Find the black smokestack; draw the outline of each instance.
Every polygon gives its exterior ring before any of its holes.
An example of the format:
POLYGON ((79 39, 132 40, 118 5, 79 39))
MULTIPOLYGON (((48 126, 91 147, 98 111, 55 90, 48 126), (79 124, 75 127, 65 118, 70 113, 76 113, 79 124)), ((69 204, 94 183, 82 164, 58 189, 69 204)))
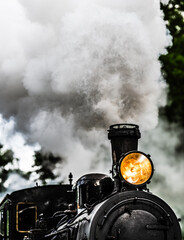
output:
POLYGON ((137 150, 138 144, 138 140, 141 136, 139 129, 139 126, 134 124, 114 124, 116 125, 111 125, 108 131, 108 139, 111 140, 112 149, 112 153, 113 165, 117 163, 120 159, 122 155, 123 154, 133 150, 137 150))

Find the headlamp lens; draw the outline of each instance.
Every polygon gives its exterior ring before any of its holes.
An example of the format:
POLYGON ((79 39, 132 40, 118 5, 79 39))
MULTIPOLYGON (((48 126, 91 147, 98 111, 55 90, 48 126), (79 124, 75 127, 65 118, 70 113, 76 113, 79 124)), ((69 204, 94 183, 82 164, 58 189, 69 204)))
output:
POLYGON ((135 152, 127 154, 121 161, 120 166, 120 171, 121 175, 125 181, 131 184, 136 185, 140 185, 145 183, 151 178, 153 170, 153 166, 151 160, 144 154, 140 152, 135 152))

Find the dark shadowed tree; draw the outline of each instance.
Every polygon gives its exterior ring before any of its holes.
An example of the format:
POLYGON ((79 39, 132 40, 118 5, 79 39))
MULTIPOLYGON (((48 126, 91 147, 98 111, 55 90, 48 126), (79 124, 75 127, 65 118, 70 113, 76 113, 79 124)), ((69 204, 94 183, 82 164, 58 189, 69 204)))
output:
MULTIPOLYGON (((184 151, 183 141, 184 143, 184 82, 184 1, 178 0, 170 0, 168 5, 160 5, 164 13, 164 17, 167 22, 167 26, 173 38, 173 42, 172 46, 168 48, 168 54, 160 57, 162 64, 162 70, 169 87, 168 90, 168 99, 167 106, 163 110, 164 114, 170 122, 174 122, 178 124, 183 127, 183 133, 181 133, 181 143, 176 149, 178 155, 179 151, 182 155, 184 151)), ((183 239, 184 240, 184 228, 183 231, 183 239)))
POLYGON ((4 184, 5 182, 8 178, 8 177, 10 170, 7 169, 8 164, 9 165, 12 165, 13 163, 14 158, 13 153, 11 150, 5 150, 4 152, 3 147, 3 145, 0 144, 0 192, 6 191, 5 190, 4 184))
POLYGON ((168 48, 168 54, 160 57, 162 64, 162 70, 169 87, 168 90, 168 101, 167 105, 164 110, 165 115, 170 122, 174 122, 178 123, 184 127, 184 1, 176 0, 170 0, 168 5, 160 5, 164 13, 164 17, 167 22, 167 26, 173 38, 173 42, 172 46, 168 48))
POLYGON ((63 159, 59 156, 57 156, 49 152, 50 153, 46 152, 46 153, 41 150, 40 151, 36 151, 34 157, 34 163, 33 167, 37 167, 36 173, 38 174, 39 178, 39 180, 41 180, 43 184, 46 184, 47 180, 53 180, 57 178, 58 176, 58 175, 54 173, 54 169, 56 168, 56 164, 61 162, 63 159))
POLYGON ((13 151, 9 149, 5 150, 4 151, 3 146, 4 145, 0 144, 0 192, 2 192, 6 190, 6 188, 4 185, 6 181, 11 173, 16 173, 22 177, 26 179, 29 179, 30 174, 22 171, 17 167, 19 159, 15 158, 14 155, 13 151))
POLYGON ((62 158, 51 153, 46 152, 46 153, 41 150, 40 151, 36 151, 34 157, 34 162, 33 169, 26 173, 19 169, 19 159, 15 158, 14 155, 13 151, 9 149, 5 150, 1 144, 0 145, 0 192, 2 192, 6 191, 5 183, 8 179, 11 173, 15 173, 19 175, 23 178, 29 180, 33 173, 36 172, 37 174, 37 180, 39 180, 44 184, 46 184, 49 180, 53 180, 57 178, 59 176, 53 172, 56 167, 56 164, 64 160, 62 158))

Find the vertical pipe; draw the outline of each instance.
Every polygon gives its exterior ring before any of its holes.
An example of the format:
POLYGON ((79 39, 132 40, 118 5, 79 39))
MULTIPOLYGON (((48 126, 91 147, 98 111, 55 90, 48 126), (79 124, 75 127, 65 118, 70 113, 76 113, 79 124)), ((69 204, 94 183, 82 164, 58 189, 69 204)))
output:
POLYGON ((114 178, 115 182, 115 189, 119 191, 120 186, 120 182, 121 182, 119 177, 118 168, 119 161, 123 155, 124 154, 130 151, 137 150, 138 146, 138 140, 141 136, 139 129, 139 126, 134 124, 114 124, 116 125, 111 125, 108 131, 108 138, 111 142, 112 152, 112 161, 113 159, 112 168, 112 177, 114 178))

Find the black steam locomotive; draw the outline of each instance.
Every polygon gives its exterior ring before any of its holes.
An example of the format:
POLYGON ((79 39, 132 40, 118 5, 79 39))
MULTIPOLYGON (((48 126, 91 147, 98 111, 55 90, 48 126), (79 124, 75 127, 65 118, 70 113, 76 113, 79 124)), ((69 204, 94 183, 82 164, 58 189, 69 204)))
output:
POLYGON ((138 140, 140 137, 139 126, 131 124, 119 124, 112 125, 108 131, 108 137, 111 141, 112 147, 112 178, 104 174, 88 174, 83 176, 72 186, 72 174, 69 175, 70 184, 64 185, 36 187, 17 191, 12 193, 4 198, 0 205, 1 220, 0 229, 0 240, 106 240, 181 240, 181 231, 178 220, 173 211, 165 202, 156 196, 150 193, 147 187, 153 174, 154 167, 149 155, 137 150, 138 140))

